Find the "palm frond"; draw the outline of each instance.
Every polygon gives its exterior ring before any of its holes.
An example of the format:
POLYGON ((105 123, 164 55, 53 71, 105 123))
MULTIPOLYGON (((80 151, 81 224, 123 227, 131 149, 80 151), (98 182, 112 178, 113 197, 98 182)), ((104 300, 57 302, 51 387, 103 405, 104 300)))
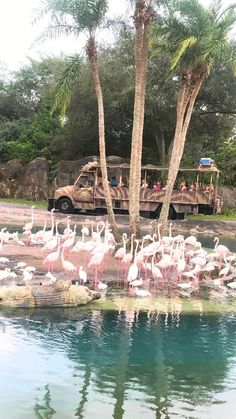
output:
POLYGON ((57 83, 55 89, 55 98, 52 110, 52 112, 59 110, 60 114, 61 120, 63 120, 70 104, 73 93, 73 89, 79 77, 83 63, 83 59, 77 55, 72 57, 68 57, 68 65, 60 78, 57 83))
POLYGON ((170 70, 173 71, 179 63, 179 62, 184 54, 186 53, 187 49, 191 48, 194 45, 198 42, 198 39, 196 37, 192 36, 184 40, 179 43, 179 47, 173 57, 171 65, 170 70))
POLYGON ((78 36, 78 32, 77 28, 71 25, 65 25, 57 24, 59 25, 50 26, 44 31, 36 38, 31 46, 31 49, 35 44, 40 43, 42 43, 49 39, 57 39, 62 36, 67 36, 71 35, 78 36))

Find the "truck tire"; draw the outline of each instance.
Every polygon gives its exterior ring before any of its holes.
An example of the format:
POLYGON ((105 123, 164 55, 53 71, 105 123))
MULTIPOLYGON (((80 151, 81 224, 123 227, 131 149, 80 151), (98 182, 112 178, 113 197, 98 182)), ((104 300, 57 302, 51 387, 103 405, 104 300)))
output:
MULTIPOLYGON (((170 205, 168 217, 168 219, 172 220, 176 220, 177 216, 176 212, 175 211, 175 210, 172 205, 170 205)), ((161 211, 162 207, 162 204, 160 204, 156 210, 155 213, 155 218, 157 218, 157 220, 160 216, 161 211)))
POLYGON ((62 197, 58 200, 57 204, 58 210, 63 213, 68 214, 73 212, 73 205, 71 201, 68 197, 62 197))

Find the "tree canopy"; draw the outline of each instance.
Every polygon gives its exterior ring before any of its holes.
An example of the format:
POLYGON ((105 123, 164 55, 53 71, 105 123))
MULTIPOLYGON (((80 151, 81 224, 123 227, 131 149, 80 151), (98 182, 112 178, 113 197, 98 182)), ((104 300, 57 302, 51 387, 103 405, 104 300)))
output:
MULTIPOLYGON (((91 79, 91 71, 87 62, 82 58, 80 73, 73 92, 65 123, 61 127, 58 112, 51 112, 54 99, 55 85, 67 66, 67 58, 48 58, 40 61, 32 61, 17 72, 9 75, 3 65, 1 69, 0 92, 0 156, 1 162, 18 157, 24 162, 38 156, 44 156, 54 164, 61 159, 75 159, 88 155, 98 154, 98 138, 96 100, 91 79)), ((223 171, 222 178, 228 183, 233 184, 234 180, 236 150, 235 144, 236 84, 229 65, 223 61, 215 66, 205 83, 196 101, 183 158, 183 164, 196 164, 199 158, 205 155, 214 158, 223 171)), ((116 36, 114 45, 102 45, 100 50, 99 67, 104 96, 106 139, 107 155, 116 155, 129 158, 132 127, 134 91, 134 61, 133 50, 134 44, 133 31, 125 26, 116 36)), ((178 84, 166 75, 172 61, 169 51, 163 51, 152 58, 148 70, 143 147, 143 162, 158 164, 163 162, 168 163, 175 126, 175 114, 178 89, 178 84)))

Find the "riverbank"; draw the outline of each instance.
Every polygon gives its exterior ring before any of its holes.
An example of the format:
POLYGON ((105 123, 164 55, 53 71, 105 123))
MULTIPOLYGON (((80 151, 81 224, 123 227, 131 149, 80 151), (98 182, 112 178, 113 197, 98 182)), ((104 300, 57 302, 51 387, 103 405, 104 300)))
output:
MULTIPOLYGON (((172 221, 172 229, 175 234, 183 234, 224 235, 229 237, 236 238, 236 221, 224 220, 204 219, 197 217, 192 217, 184 220, 180 220, 172 221)), ((0 203, 0 224, 6 226, 22 226, 30 220, 31 214, 31 208, 27 205, 15 204, 2 201, 0 203)), ((106 220, 106 215, 102 216, 74 214, 71 217, 71 222, 82 226, 82 225, 100 221, 101 220, 106 220)), ((50 213, 44 208, 35 208, 35 219, 34 223, 36 227, 43 227, 46 218, 49 228, 50 222, 50 213)), ((153 233, 157 228, 158 221, 145 218, 141 218, 141 230, 153 233)), ((116 215, 117 221, 121 229, 125 230, 128 229, 128 224, 129 220, 127 215, 116 215)), ((66 214, 55 213, 55 219, 59 221, 61 226, 66 225, 67 219, 66 214)))

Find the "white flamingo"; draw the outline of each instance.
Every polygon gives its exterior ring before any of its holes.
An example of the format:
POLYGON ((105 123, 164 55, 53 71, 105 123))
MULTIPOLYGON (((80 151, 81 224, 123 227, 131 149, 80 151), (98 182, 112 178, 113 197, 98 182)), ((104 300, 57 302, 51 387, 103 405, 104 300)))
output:
POLYGON ((34 209, 36 208, 35 206, 31 206, 31 222, 27 223, 23 226, 23 229, 25 233, 30 233, 33 227, 34 223, 34 209))
POLYGON ((83 266, 80 266, 79 269, 79 274, 80 282, 83 284, 87 283, 87 273, 83 268, 83 266))

